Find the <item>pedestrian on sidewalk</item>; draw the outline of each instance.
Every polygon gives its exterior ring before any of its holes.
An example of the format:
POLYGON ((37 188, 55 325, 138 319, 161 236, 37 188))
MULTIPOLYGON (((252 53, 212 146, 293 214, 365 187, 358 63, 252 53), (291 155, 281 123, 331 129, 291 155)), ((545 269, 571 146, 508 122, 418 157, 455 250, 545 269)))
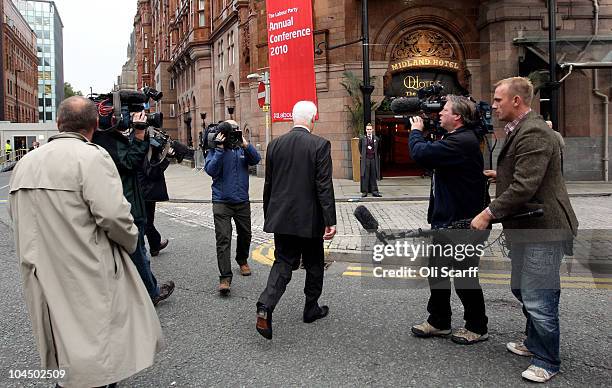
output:
MULTIPOLYGON (((410 119, 412 128, 409 139, 410 154, 418 164, 433 171, 428 213, 428 222, 434 230, 447 227, 455 221, 472 218, 485 208, 489 201, 486 180, 483 174, 484 162, 480 147, 480 141, 473 129, 476 122, 476 105, 466 97, 449 95, 443 109, 439 114, 440 124, 447 132, 439 141, 426 141, 423 135, 424 124, 422 118, 417 116, 410 119)), ((478 268, 480 257, 474 249, 471 254, 452 257, 446 256, 434 249, 429 258, 430 275, 428 279, 430 290, 430 296, 427 308, 429 316, 425 322, 412 327, 412 333, 418 337, 446 336, 451 334, 451 284, 450 277, 442 272, 443 267, 459 270, 478 268)), ((459 344, 472 344, 488 339, 487 319, 483 294, 477 271, 470 276, 454 278, 455 290, 464 307, 465 326, 456 330, 452 335, 452 341, 459 344)), ((469 244, 474 246, 486 240, 486 235, 476 236, 468 230, 434 237, 432 244, 442 246, 449 244, 456 246, 469 244)))
POLYGON ((560 143, 541 116, 531 110, 530 106, 533 98, 533 86, 527 78, 515 77, 499 81, 495 86, 493 108, 499 120, 506 122, 506 141, 498 157, 497 170, 485 170, 486 176, 496 181, 496 199, 472 221, 472 229, 486 229, 492 220, 535 209, 545 209, 543 217, 502 222, 509 247, 512 266, 511 281, 512 292, 523 305, 523 312, 526 318, 525 339, 507 343, 507 349, 514 354, 531 357, 531 364, 522 374, 523 378, 536 382, 546 382, 559 372, 561 363, 559 351, 560 339, 559 319, 560 279, 560 264, 564 254, 572 254, 573 239, 577 232, 578 222, 571 205, 561 170, 560 143))
POLYGON ((380 138, 374 134, 373 124, 368 123, 365 128, 366 132, 365 136, 361 135, 359 139, 360 163, 360 181, 361 196, 366 198, 369 192, 375 197, 382 197, 378 189, 377 180, 380 180, 380 159, 379 152, 380 138))
POLYGON ((35 152, 26 154, 17 165, 11 177, 9 204, 25 297, 41 361, 41 369, 61 372, 58 386, 73 387, 97 387, 115 383, 151 366, 161 343, 161 326, 143 283, 128 254, 137 248, 138 230, 130 213, 130 206, 123 193, 122 183, 116 168, 105 149, 89 142, 97 126, 98 113, 95 104, 86 98, 74 96, 63 101, 58 108, 57 125, 60 133, 51 137, 46 145, 35 152))
POLYGON ((149 147, 149 142, 146 133, 147 127, 147 114, 143 111, 132 114, 133 129, 129 136, 125 136, 119 129, 108 129, 95 131, 91 142, 101 146, 108 152, 116 166, 123 184, 124 195, 131 205, 131 213, 138 228, 139 234, 137 248, 131 255, 132 260, 136 266, 152 300, 154 305, 166 299, 173 293, 175 286, 174 281, 168 281, 159 286, 156 278, 151 269, 150 261, 145 244, 146 216, 145 203, 137 173, 142 169, 143 162, 149 147))
POLYGON ((293 129, 286 134, 275 139, 269 144, 266 157, 266 172, 263 197, 264 203, 264 232, 274 233, 275 259, 268 278, 267 284, 257 303, 257 317, 256 330, 267 339, 272 339, 272 314, 292 277, 292 269, 298 268, 301 257, 306 273, 304 292, 307 297, 303 313, 303 322, 311 323, 328 315, 328 306, 319 306, 318 300, 322 292, 324 272, 324 254, 323 241, 332 239, 336 232, 336 216, 332 174, 331 144, 328 140, 312 134, 317 109, 314 103, 309 101, 300 101, 295 104, 292 112, 294 125, 293 129))
MULTIPOLYGON (((145 233, 149 246, 151 256, 155 256, 159 255, 160 251, 166 248, 169 242, 169 239, 162 239, 161 235, 154 225, 155 217, 156 203, 170 200, 169 199, 164 173, 170 163, 167 157, 162 157, 162 152, 159 148, 150 146, 149 153, 145 156, 142 169, 138 171, 138 177, 145 201, 146 221, 145 233)), ((168 153, 172 153, 171 148, 168 153)), ((168 143, 165 147, 169 147, 168 143)))
POLYGON ((250 253, 251 233, 251 211, 249 197, 249 167, 257 164, 262 159, 254 146, 242 135, 240 141, 233 133, 240 134, 238 122, 232 120, 228 120, 218 125, 218 133, 215 139, 216 146, 208 152, 205 162, 205 171, 213 178, 212 189, 212 196, 218 266, 220 274, 218 290, 221 295, 225 296, 229 295, 233 274, 231 268, 231 262, 232 218, 236 224, 237 234, 237 243, 235 259, 239 266, 241 276, 251 276, 251 270, 247 261, 250 253))

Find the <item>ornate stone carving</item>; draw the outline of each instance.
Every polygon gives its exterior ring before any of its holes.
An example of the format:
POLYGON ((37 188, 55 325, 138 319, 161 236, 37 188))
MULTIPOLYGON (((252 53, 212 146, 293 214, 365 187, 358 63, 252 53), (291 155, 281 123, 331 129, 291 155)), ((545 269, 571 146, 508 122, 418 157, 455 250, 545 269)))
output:
POLYGON ((436 31, 428 30, 418 30, 405 35, 396 45, 393 50, 391 56, 391 60, 398 60, 407 58, 424 57, 431 57, 444 58, 456 60, 458 59, 454 49, 452 45, 446 37, 436 31))

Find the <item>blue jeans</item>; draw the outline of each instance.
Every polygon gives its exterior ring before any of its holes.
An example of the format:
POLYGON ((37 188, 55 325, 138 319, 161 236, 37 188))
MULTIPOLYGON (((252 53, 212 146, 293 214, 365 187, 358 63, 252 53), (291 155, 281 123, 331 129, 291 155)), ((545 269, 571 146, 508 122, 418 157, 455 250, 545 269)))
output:
POLYGON ((559 354, 560 334, 558 309, 560 296, 560 265, 563 255, 563 248, 561 242, 512 244, 510 252, 512 263, 511 288, 517 299, 523 303, 523 313, 527 319, 525 333, 527 337, 524 344, 533 354, 531 363, 550 372, 558 372, 560 368, 560 358, 559 354))
POLYGON ((137 247, 135 252, 130 255, 131 258, 138 271, 141 278, 146 287, 151 298, 158 296, 160 292, 156 279, 151 270, 150 259, 147 252, 144 239, 146 226, 145 224, 137 224, 138 230, 139 231, 137 247))

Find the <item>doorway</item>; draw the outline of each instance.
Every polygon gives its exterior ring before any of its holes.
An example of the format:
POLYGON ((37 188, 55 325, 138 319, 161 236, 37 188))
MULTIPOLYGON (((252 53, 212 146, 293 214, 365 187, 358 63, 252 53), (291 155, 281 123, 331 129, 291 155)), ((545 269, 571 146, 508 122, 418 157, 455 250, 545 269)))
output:
POLYGON ((393 115, 377 115, 375 131, 380 140, 381 176, 386 177, 411 176, 424 176, 425 170, 418 165, 410 156, 408 142, 410 130, 403 119, 394 117, 393 115))

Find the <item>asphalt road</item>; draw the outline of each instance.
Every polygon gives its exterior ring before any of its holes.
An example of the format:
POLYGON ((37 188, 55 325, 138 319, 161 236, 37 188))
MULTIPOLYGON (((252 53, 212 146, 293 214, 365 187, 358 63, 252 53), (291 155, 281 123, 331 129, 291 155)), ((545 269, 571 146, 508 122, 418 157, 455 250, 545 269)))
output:
MULTIPOLYGON (((253 277, 234 277, 231 298, 220 298, 216 291, 218 272, 216 265, 213 230, 159 214, 158 226, 163 235, 171 240, 169 247, 153 260, 153 269, 159 281, 173 279, 178 286, 173 296, 157 308, 167 343, 152 367, 123 382, 121 387, 286 386, 456 386, 529 386, 519 375, 529 364, 528 359, 510 354, 505 349, 505 343, 520 337, 524 322, 520 307, 507 288, 489 286, 485 288, 490 335, 489 341, 468 347, 457 345, 446 339, 418 339, 410 336, 410 326, 426 318, 427 290, 409 289, 382 290, 363 287, 360 278, 341 276, 345 266, 336 262, 328 269, 321 303, 330 305, 330 316, 311 325, 301 322, 304 273, 298 270, 274 314, 274 339, 268 342, 255 332, 255 302, 265 283, 269 267, 253 261, 253 277)), ((552 380, 548 386, 609 386, 612 372, 611 292, 606 290, 570 289, 562 291, 561 312, 561 343, 562 373, 552 380)), ((0 248, 3 252, 0 262, 0 328, 0 387, 51 387, 52 381, 12 380, 8 378, 10 369, 38 369, 39 360, 24 303, 14 246, 6 211, 6 202, 0 204, 0 248)), ((453 327, 462 327, 462 314, 458 299, 453 295, 454 310, 453 327)), ((0 187, 5 185, 6 176, 0 176, 0 187)), ((2 191, 0 199, 6 199, 6 191, 2 191)))

